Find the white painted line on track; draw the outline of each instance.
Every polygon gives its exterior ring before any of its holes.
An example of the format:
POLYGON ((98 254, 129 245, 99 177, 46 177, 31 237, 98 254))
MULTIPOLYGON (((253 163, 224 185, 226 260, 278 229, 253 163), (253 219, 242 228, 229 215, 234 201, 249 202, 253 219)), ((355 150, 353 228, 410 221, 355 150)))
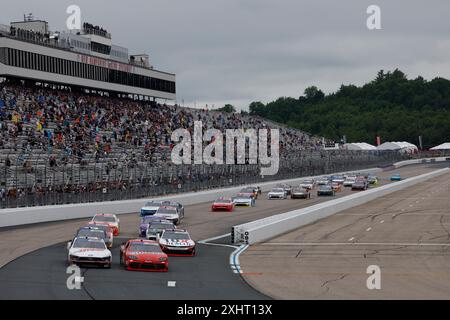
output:
POLYGON ((368 232, 372 230, 373 229, 370 227, 365 230, 368 232))
POLYGON ((168 287, 176 287, 176 281, 168 281, 167 284, 168 287))
POLYGON ((381 224, 385 222, 384 220, 381 220, 380 223, 381 224))
POLYGON ((213 237, 206 239, 198 241, 199 243, 203 243, 204 244, 208 242, 223 238, 231 235, 232 234, 228 233, 223 235, 213 237))

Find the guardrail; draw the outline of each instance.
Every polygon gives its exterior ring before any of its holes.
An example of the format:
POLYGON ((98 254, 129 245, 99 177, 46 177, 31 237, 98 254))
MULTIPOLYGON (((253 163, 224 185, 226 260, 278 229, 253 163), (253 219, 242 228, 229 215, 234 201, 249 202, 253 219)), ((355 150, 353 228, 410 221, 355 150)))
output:
MULTIPOLYGON (((213 201, 219 196, 230 197, 240 190, 243 185, 238 186, 222 188, 198 192, 192 192, 177 194, 167 195, 163 197, 152 197, 140 199, 117 201, 112 201, 96 202, 77 204, 55 205, 47 206, 0 209, 0 227, 7 227, 47 222, 68 220, 91 217, 97 213, 103 213, 126 214, 135 212, 137 213, 146 201, 164 199, 177 201, 186 205, 190 205, 213 201)), ((279 183, 297 184, 304 179, 318 177, 316 176, 308 176, 284 180, 277 180, 256 184, 260 186, 263 191, 268 191, 279 183)), ((405 161, 394 164, 398 167, 416 163, 420 163, 423 159, 405 161)), ((376 173, 383 170, 378 168, 355 170, 357 171, 371 173, 376 173)), ((342 174, 350 171, 346 171, 335 174, 342 174)))
MULTIPOLYGON (((296 229, 347 209, 357 206, 386 195, 406 188, 434 177, 450 172, 450 168, 446 168, 406 179, 402 181, 390 184, 374 189, 318 204, 305 208, 288 212, 236 226, 232 227, 231 238, 233 243, 237 243, 252 244, 268 240, 282 234, 296 229)), ((399 164, 402 166, 409 164, 399 164)))

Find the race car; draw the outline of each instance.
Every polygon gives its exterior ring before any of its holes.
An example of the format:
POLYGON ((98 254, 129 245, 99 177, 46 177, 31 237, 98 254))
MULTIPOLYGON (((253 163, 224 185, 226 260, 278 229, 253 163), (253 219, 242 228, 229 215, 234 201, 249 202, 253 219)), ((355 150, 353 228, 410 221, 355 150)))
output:
POLYGON ((308 180, 304 180, 300 183, 300 187, 306 189, 311 190, 313 189, 315 185, 315 181, 312 179, 306 179, 308 180))
POLYGON ((153 200, 145 203, 145 205, 141 208, 140 213, 140 217, 149 216, 154 215, 162 204, 162 201, 153 201, 153 200))
POLYGON ((176 256, 187 255, 194 256, 196 249, 196 244, 191 238, 189 234, 186 230, 178 229, 174 229, 170 230, 164 230, 158 240, 162 250, 170 256, 176 256))
POLYGON ((162 205, 167 206, 169 206, 177 208, 179 214, 182 220, 184 218, 184 214, 185 212, 184 207, 181 203, 173 201, 162 201, 162 205))
POLYGON ((112 229, 113 233, 114 236, 118 236, 120 231, 120 221, 115 214, 96 214, 92 219, 90 223, 91 225, 94 224, 101 224, 106 225, 112 229))
POLYGON ((289 185, 284 183, 283 183, 276 185, 276 188, 281 188, 285 190, 286 194, 286 195, 290 195, 291 194, 292 186, 289 185))
POLYGON ((234 209, 234 203, 232 198, 227 198, 221 197, 214 201, 214 202, 212 205, 211 210, 213 211, 224 210, 232 212, 234 209))
POLYGON ((246 206, 251 207, 255 206, 255 200, 252 196, 248 194, 244 194, 238 193, 236 196, 232 197, 233 202, 235 206, 246 206))
POLYGON ((335 175, 331 177, 331 181, 336 183, 343 184, 343 183, 345 180, 344 176, 342 175, 335 175))
POLYGON ((109 249, 110 248, 113 246, 113 240, 114 238, 113 231, 108 225, 102 224, 91 223, 87 226, 89 227, 98 229, 104 231, 106 235, 105 243, 109 249))
POLYGON ((325 185, 320 185, 317 191, 317 196, 334 196, 335 194, 335 192, 330 183, 325 185))
POLYGON ((160 217, 152 216, 144 216, 146 217, 142 217, 140 222, 139 229, 139 236, 141 237, 145 237, 149 224, 154 221, 168 221, 165 219, 160 217))
POLYGON ((257 199, 258 195, 258 190, 256 188, 252 187, 246 187, 248 188, 244 188, 239 191, 239 194, 246 195, 248 195, 255 199, 257 199))
POLYGON ((399 174, 395 174, 391 176, 390 179, 392 181, 398 181, 402 180, 401 175, 399 174))
POLYGON ((310 189, 308 189, 300 187, 294 187, 291 192, 291 199, 309 199, 311 198, 310 189))
POLYGON ((287 192, 282 188, 274 188, 268 193, 267 197, 269 200, 272 199, 287 199, 287 192))
POLYGON ((84 237, 76 237, 73 241, 69 241, 67 245, 68 253, 68 265, 99 265, 107 268, 111 267, 112 260, 112 256, 110 251, 106 246, 104 240, 98 238, 84 237))
POLYGON ((161 235, 164 230, 169 229, 174 229, 176 228, 172 221, 165 220, 162 220, 158 221, 152 221, 148 226, 145 237, 149 240, 157 240, 157 238, 161 235))
POLYGON ((112 241, 108 236, 105 230, 102 229, 96 226, 89 226, 87 227, 82 227, 78 229, 75 235, 75 239, 77 237, 87 237, 103 239, 108 248, 112 248, 112 241))
POLYGON ((342 184, 341 184, 337 182, 332 182, 331 187, 332 185, 332 189, 336 192, 341 192, 342 190, 342 184))
POLYGON ((182 218, 177 208, 172 206, 161 206, 154 215, 156 217, 162 218, 171 221, 176 225, 180 224, 182 218))
POLYGON ((130 240, 120 246, 120 264, 124 266, 128 270, 151 271, 167 272, 169 265, 168 256, 162 250, 158 242, 149 240, 139 239, 130 240))
POLYGON ((352 186, 352 190, 367 190, 368 188, 368 183, 367 181, 362 179, 359 179, 354 182, 352 186))
POLYGON ((368 183, 374 185, 378 184, 378 177, 373 175, 369 175, 367 179, 368 183))
POLYGON ((347 176, 347 177, 343 184, 344 187, 351 187, 356 180, 356 176, 347 176))
POLYGON ((330 183, 331 179, 330 177, 326 176, 322 177, 320 177, 317 181, 317 185, 326 185, 330 183))

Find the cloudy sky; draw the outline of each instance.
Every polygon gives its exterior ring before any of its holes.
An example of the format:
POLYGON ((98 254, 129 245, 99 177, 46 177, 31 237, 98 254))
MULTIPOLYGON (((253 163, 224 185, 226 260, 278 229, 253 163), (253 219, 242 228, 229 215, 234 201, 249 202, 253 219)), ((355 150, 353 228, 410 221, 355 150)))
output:
POLYGON ((67 17, 66 8, 73 3, 81 8, 82 20, 103 26, 112 33, 114 43, 128 47, 131 53, 148 52, 156 69, 177 73, 177 102, 199 107, 206 104, 217 107, 230 103, 241 109, 246 109, 251 101, 269 102, 281 96, 299 97, 309 85, 315 85, 328 93, 336 91, 341 84, 362 84, 374 78, 379 69, 392 70, 398 67, 411 78, 421 75, 428 80, 437 76, 450 78, 450 1, 446 0, 339 0, 129 0, 125 1, 107 0, 41 0, 37 1, 14 0, 0 10, 0 23, 7 24, 11 21, 22 19, 24 13, 33 13, 36 18, 48 20, 51 30, 64 30, 67 17), (366 10, 371 3, 381 7, 381 30, 369 30, 366 26, 367 15, 366 10))

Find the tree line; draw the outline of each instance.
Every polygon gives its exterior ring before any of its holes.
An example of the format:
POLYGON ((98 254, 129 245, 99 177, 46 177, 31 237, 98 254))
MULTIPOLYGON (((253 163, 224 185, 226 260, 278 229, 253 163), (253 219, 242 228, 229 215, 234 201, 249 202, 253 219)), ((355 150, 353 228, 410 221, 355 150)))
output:
MULTIPOLYGON (((345 135, 347 142, 367 142, 375 145, 377 135, 381 137, 381 141, 406 141, 419 145, 419 136, 422 136, 423 147, 428 148, 444 142, 450 142, 450 81, 439 77, 428 81, 420 76, 415 79, 408 79, 402 71, 397 69, 391 72, 379 71, 375 79, 359 87, 354 85, 342 85, 337 92, 326 95, 323 91, 314 86, 306 88, 303 95, 298 98, 288 97, 282 97, 266 104, 259 102, 252 102, 249 106, 249 115, 256 115, 317 135, 340 142, 345 135)), ((227 106, 226 110, 233 111, 232 106, 227 106)))

